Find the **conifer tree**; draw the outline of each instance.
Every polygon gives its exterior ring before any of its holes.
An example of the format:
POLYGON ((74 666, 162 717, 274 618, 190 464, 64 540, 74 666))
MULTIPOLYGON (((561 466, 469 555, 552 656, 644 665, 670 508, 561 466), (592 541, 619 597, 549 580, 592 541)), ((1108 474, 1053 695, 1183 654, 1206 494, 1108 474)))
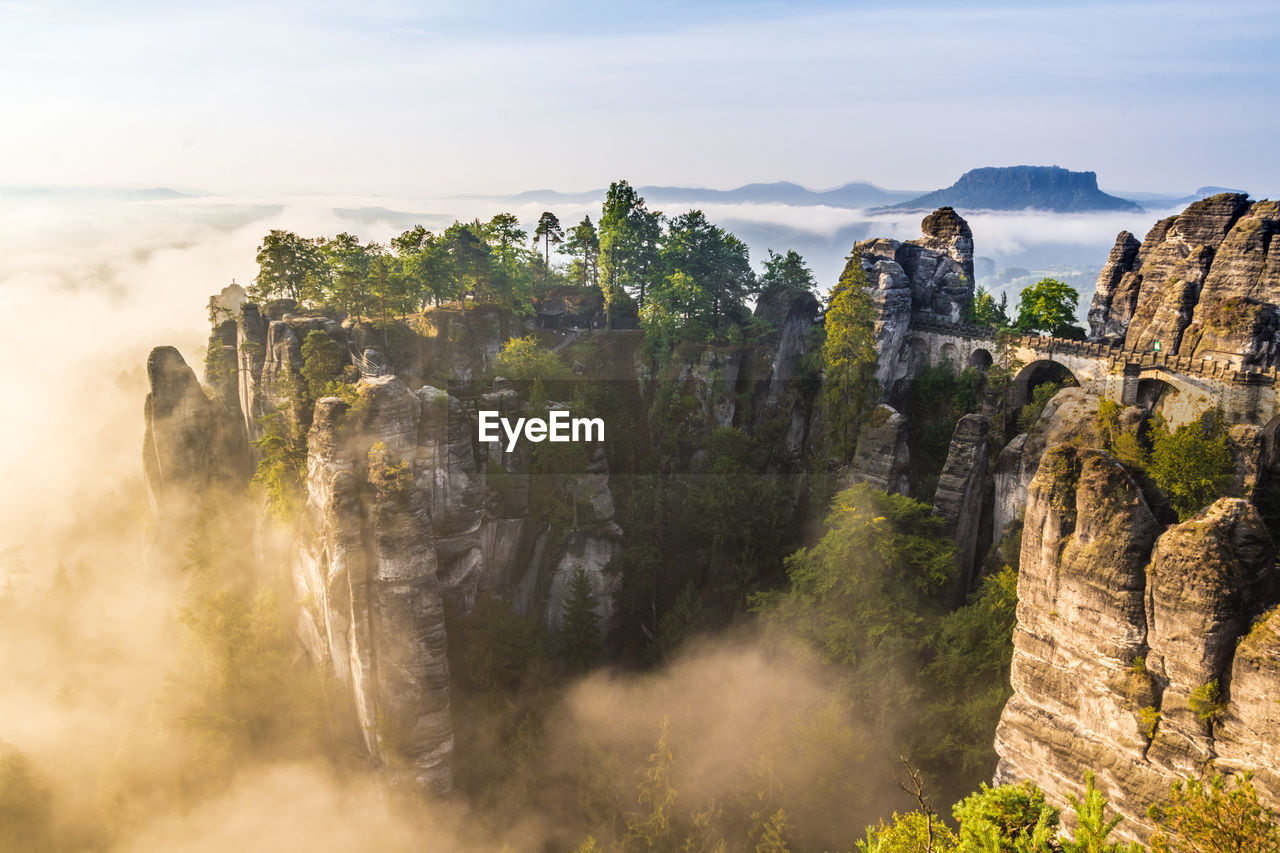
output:
POLYGON ((595 599, 586 570, 580 566, 574 573, 564 607, 561 634, 561 649, 566 669, 571 673, 585 672, 598 662, 601 652, 599 622, 595 607, 595 599))

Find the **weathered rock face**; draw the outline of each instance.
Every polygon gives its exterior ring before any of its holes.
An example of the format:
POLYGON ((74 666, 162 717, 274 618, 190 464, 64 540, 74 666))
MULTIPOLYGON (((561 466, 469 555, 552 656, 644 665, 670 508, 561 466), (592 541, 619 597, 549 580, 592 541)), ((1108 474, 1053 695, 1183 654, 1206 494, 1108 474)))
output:
POLYGON ((1125 332, 1132 317, 1141 278, 1136 271, 1141 243, 1129 231, 1121 231, 1099 276, 1088 316, 1092 339, 1113 343, 1123 342, 1125 332))
POLYGON ((905 242, 881 238, 860 242, 855 246, 870 285, 877 290, 909 290, 911 298, 911 317, 934 323, 955 323, 960 320, 962 309, 972 301, 974 291, 973 240, 969 225, 952 208, 943 207, 926 216, 922 223, 923 237, 905 242))
POLYGON ((974 570, 986 504, 987 468, 989 453, 990 418, 980 414, 968 414, 960 419, 955 429, 946 460, 938 481, 934 502, 936 512, 947 521, 947 531, 956 541, 957 580, 952 598, 958 606, 972 587, 974 570))
POLYGON ((1215 732, 1216 765, 1225 772, 1253 771, 1255 784, 1271 803, 1280 802, 1280 703, 1276 698, 1276 685, 1280 683, 1280 609, 1274 609, 1260 618, 1236 648, 1230 671, 1230 688, 1231 700, 1221 725, 1215 732))
POLYGON ((161 540, 183 539, 193 506, 216 479, 231 485, 247 481, 249 458, 239 424, 227 409, 210 400, 201 387, 194 373, 174 347, 156 347, 148 358, 147 369, 150 388, 144 407, 145 427, 143 449, 144 470, 161 540))
POLYGON ((1040 417, 1028 433, 1018 436, 1004 447, 997 458, 994 480, 994 502, 992 524, 993 539, 998 541, 1009 523, 1017 519, 1029 500, 1029 488, 1047 448, 1064 443, 1096 448, 1099 444, 1096 424, 1099 398, 1073 386, 1060 390, 1047 404, 1040 417))
MULTIPOLYGON (((1029 489, 1023 535, 1011 682, 1014 689, 997 730, 998 783, 1033 780, 1057 803, 1081 791, 1086 770, 1095 772, 1111 806, 1126 818, 1120 829, 1130 838, 1144 838, 1150 831, 1146 806, 1165 797, 1173 780, 1202 771, 1217 760, 1220 735, 1226 737, 1223 770, 1262 769, 1265 751, 1244 748, 1245 733, 1276 740, 1276 714, 1259 701, 1259 690, 1274 697, 1275 681, 1265 687, 1254 674, 1268 670, 1251 646, 1241 655, 1236 644, 1256 614, 1273 596, 1274 552, 1259 516, 1244 500, 1222 499, 1198 518, 1163 531, 1137 483, 1108 453, 1060 445, 1046 452, 1029 489), (1211 731, 1189 708, 1190 692, 1216 679, 1227 700, 1224 725, 1211 731), (1147 730, 1140 716, 1142 708, 1161 715, 1153 730, 1147 730), (1225 686, 1238 659, 1244 686, 1225 686)), ((1257 632, 1256 647, 1271 649, 1265 627, 1257 632)))
POLYGON ((943 207, 926 216, 922 223, 923 237, 906 243, 882 238, 863 241, 855 245, 876 308, 875 335, 879 359, 876 378, 887 392, 898 381, 912 375, 921 365, 911 363, 912 353, 903 346, 907 330, 912 321, 939 324, 954 324, 960 321, 964 308, 972 302, 974 292, 973 237, 967 222, 949 207, 943 207))
POLYGON ((865 483, 892 494, 907 494, 909 486, 908 476, 909 456, 907 441, 907 418, 888 405, 881 404, 869 417, 859 437, 854 458, 851 464, 849 478, 854 483, 865 483))
POLYGON ((431 492, 417 486, 414 475, 420 454, 424 402, 395 377, 386 376, 365 382, 369 410, 353 424, 345 403, 336 397, 320 400, 308 441, 308 515, 314 534, 303 539, 303 550, 294 573, 299 596, 309 604, 301 610, 302 631, 316 660, 327 662, 333 673, 352 690, 357 715, 370 757, 387 763, 391 772, 408 772, 419 785, 440 793, 452 788, 452 740, 444 615, 432 521, 431 492))
POLYGON ((1182 214, 1158 222, 1140 245, 1126 232, 1122 232, 1099 278, 1089 317, 1092 338, 1150 352, 1158 340, 1163 353, 1201 359, 1206 358, 1267 367, 1275 365, 1280 339, 1280 261, 1272 250, 1272 237, 1280 228, 1280 205, 1270 201, 1250 202, 1244 193, 1223 193, 1191 204, 1182 214))

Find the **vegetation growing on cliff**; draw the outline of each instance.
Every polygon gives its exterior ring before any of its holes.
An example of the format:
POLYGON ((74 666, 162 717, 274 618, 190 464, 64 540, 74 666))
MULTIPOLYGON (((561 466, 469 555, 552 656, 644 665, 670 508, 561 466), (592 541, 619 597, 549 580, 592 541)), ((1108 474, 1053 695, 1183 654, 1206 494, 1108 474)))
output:
POLYGON ((1157 414, 1142 432, 1121 428, 1119 404, 1104 399, 1099 405, 1097 423, 1104 448, 1115 454, 1126 466, 1149 476, 1167 498, 1181 521, 1187 520, 1219 498, 1231 494, 1237 473, 1230 437, 1220 411, 1209 411, 1196 420, 1171 429, 1165 419, 1157 414))
POLYGON ((828 433, 836 459, 845 460, 852 458, 863 419, 876 404, 880 390, 875 378, 877 354, 873 329, 874 307, 859 257, 855 253, 848 260, 839 281, 831 292, 826 318, 826 332, 822 350, 825 375, 823 390, 828 433))

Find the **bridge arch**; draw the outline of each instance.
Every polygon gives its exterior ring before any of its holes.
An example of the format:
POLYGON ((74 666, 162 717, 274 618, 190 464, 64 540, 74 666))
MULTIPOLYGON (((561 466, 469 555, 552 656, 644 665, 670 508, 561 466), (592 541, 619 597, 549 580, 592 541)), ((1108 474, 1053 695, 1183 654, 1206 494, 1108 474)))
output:
POLYGON ((993 364, 993 357, 990 351, 984 348, 978 347, 971 352, 968 359, 967 368, 976 368, 985 371, 993 364))
POLYGON ((1220 403, 1208 389, 1200 388, 1182 377, 1161 369, 1143 370, 1139 375, 1136 393, 1136 404, 1162 416, 1174 428, 1196 420, 1220 403))
POLYGON ((1165 377, 1155 376, 1148 376, 1139 378, 1136 404, 1151 411, 1158 411, 1162 403, 1179 394, 1179 388, 1165 377))
POLYGON ((953 367, 959 369, 961 360, 958 347, 953 342, 946 342, 941 346, 939 356, 939 364, 949 361, 953 367))
POLYGON ((1031 401, 1035 388, 1050 381, 1064 385, 1078 386, 1082 384, 1072 370, 1060 362, 1048 359, 1039 359, 1026 364, 1015 377, 1011 389, 1010 409, 1015 412, 1031 401))

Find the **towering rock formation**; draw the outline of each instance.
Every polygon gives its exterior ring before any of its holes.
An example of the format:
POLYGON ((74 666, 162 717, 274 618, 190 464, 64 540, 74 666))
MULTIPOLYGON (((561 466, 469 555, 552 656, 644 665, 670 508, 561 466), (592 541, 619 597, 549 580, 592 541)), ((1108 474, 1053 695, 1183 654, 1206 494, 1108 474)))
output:
POLYGON ((157 527, 157 545, 170 551, 184 541, 200 498, 217 481, 233 487, 248 482, 249 456, 237 418, 230 410, 209 399, 197 380, 195 374, 174 347, 162 346, 151 351, 147 363, 149 390, 144 406, 143 466, 157 527))
POLYGON ((1244 193, 1222 193, 1191 204, 1182 214, 1157 222, 1140 245, 1126 232, 1121 233, 1100 276, 1089 314, 1091 336, 1096 340, 1123 344, 1125 348, 1149 353, 1158 341, 1161 353, 1265 367, 1276 366, 1280 334, 1280 263, 1272 246, 1272 238, 1280 228, 1280 205, 1270 201, 1250 202, 1244 193))
POLYGON ((1136 271, 1139 264, 1139 252, 1142 244, 1129 231, 1121 231, 1099 276, 1088 315, 1088 321, 1093 339, 1110 343, 1122 343, 1135 306, 1141 277, 1136 271))
POLYGON ((937 512, 947 521, 947 531, 956 541, 957 581, 951 597, 955 606, 961 604, 972 587, 979 543, 990 541, 984 534, 982 522, 985 515, 987 495, 990 419, 982 414, 969 414, 960 418, 953 435, 946 461, 939 477, 934 502, 937 512))
POLYGON ((1244 731, 1273 743, 1280 734, 1274 723, 1279 717, 1259 697, 1276 691, 1254 675, 1272 668, 1258 658, 1263 649, 1273 649, 1264 625, 1240 662, 1242 682, 1231 680, 1238 643, 1257 614, 1274 602, 1274 551, 1256 510, 1239 499, 1221 499, 1199 517, 1164 530, 1132 477, 1107 453, 1061 445, 1046 453, 1030 486, 1023 534, 1012 680, 1014 694, 1006 706, 996 736, 998 782, 1035 781, 1058 803, 1081 791, 1086 771, 1094 771, 1111 805, 1126 818, 1120 831, 1139 839, 1151 831, 1146 806, 1167 796, 1171 782, 1215 766, 1220 738, 1224 739, 1224 769, 1272 772, 1259 751, 1240 748, 1244 731), (1222 726, 1208 726, 1191 708, 1190 695, 1212 682, 1220 687, 1225 702, 1222 726))
POLYGON ((852 482, 866 483, 877 489, 893 494, 907 494, 909 489, 909 451, 907 443, 907 418, 888 405, 882 404, 869 416, 858 439, 854 458, 850 466, 850 478, 852 482))
POLYGON ((302 607, 302 634, 313 656, 351 688, 369 756, 399 772, 403 760, 416 783, 439 793, 452 787, 451 755, 453 746, 444 617, 429 488, 419 487, 417 477, 434 475, 421 462, 437 457, 440 437, 427 427, 423 412, 435 395, 429 388, 415 395, 397 377, 385 376, 363 383, 366 412, 356 416, 338 397, 319 400, 308 442, 308 518, 313 528, 304 538, 295 576, 302 607))
MULTIPOLYGON (((490 409, 512 419, 532 415, 529 390, 492 377, 494 360, 506 340, 527 331, 515 317, 492 306, 438 309, 408 326, 382 330, 306 312, 287 299, 256 306, 225 292, 211 302, 215 321, 205 373, 212 400, 173 348, 158 348, 151 358, 152 391, 147 404, 146 461, 162 529, 180 544, 189 509, 179 496, 201 497, 230 468, 245 482, 252 438, 306 435, 305 505, 296 524, 292 572, 297 598, 299 636, 312 661, 347 688, 369 758, 389 774, 435 792, 448 791, 454 776, 445 612, 464 619, 482 596, 502 599, 519 615, 539 621, 553 637, 559 631, 575 575, 586 573, 602 633, 610 626, 622 577, 604 569, 622 547, 606 445, 557 446, 479 442, 476 412, 490 409), (319 332, 355 363, 345 365, 346 395, 315 400, 302 372, 304 342, 319 332), (382 350, 374 366, 371 346, 382 350)), ((678 390, 682 421, 675 465, 696 470, 705 440, 717 427, 774 428, 789 452, 777 454, 779 470, 797 470, 809 439, 815 382, 800 372, 820 306, 812 294, 781 290, 764 294, 756 310, 771 327, 752 348, 708 347, 684 352, 662 368, 661 380, 678 390)), ((576 365, 619 410, 608 422, 608 433, 630 432, 636 446, 645 447, 656 378, 639 336, 602 335, 579 356, 592 363, 576 365)))
POLYGON ((926 216, 922 222, 922 238, 905 242, 882 238, 859 242, 853 247, 860 260, 876 305, 875 335, 880 357, 877 378, 885 389, 920 367, 911 362, 911 353, 903 348, 907 328, 911 323, 954 324, 960 322, 964 308, 972 302, 974 292, 973 237, 967 222, 950 207, 943 207, 926 216))

